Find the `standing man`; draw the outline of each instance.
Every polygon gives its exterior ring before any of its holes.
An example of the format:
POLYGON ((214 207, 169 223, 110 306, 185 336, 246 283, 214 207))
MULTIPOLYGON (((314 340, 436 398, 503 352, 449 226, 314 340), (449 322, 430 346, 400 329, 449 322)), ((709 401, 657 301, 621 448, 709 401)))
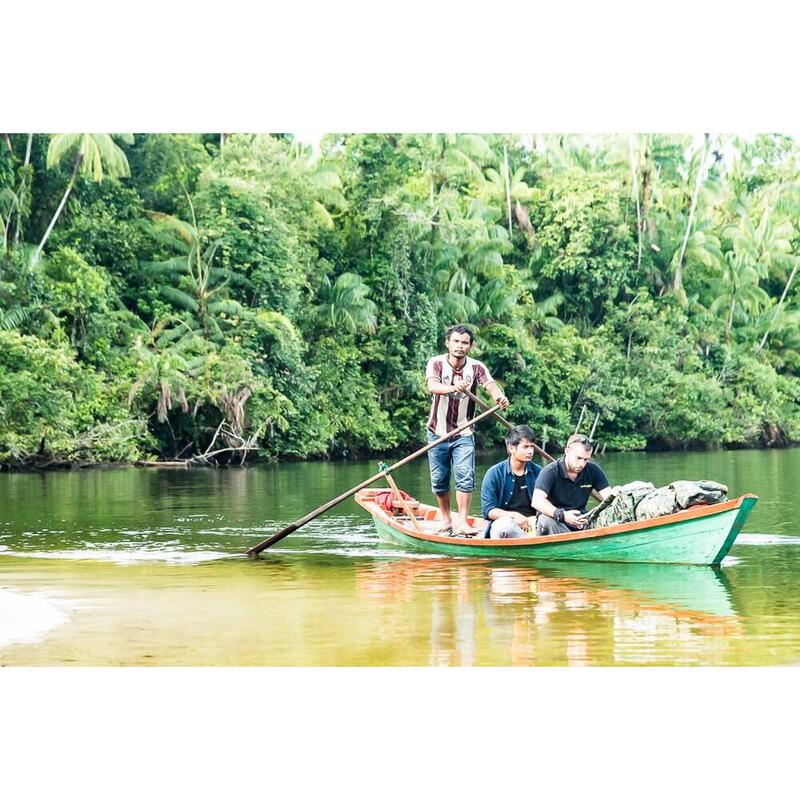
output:
MULTIPOLYGON (((432 396, 432 405, 427 427, 427 439, 430 443, 475 417, 475 402, 462 393, 465 388, 475 393, 479 384, 485 387, 494 401, 504 409, 508 407, 509 401, 497 385, 484 364, 467 356, 474 339, 473 331, 463 324, 449 327, 445 334, 446 354, 430 358, 426 368, 427 387, 432 396)), ((466 523, 472 494, 475 488, 475 448, 473 430, 467 427, 460 434, 428 451, 432 489, 443 517, 439 532, 453 531, 456 535, 470 532, 466 523), (450 493, 451 469, 455 472, 457 511, 455 522, 451 519, 451 497, 450 493)))
POLYGON ((608 479, 602 469, 591 461, 594 444, 586 435, 574 434, 568 438, 563 457, 544 467, 537 477, 531 505, 540 513, 537 519, 537 534, 544 535, 568 532, 583 528, 586 524, 581 518, 586 511, 586 505, 594 488, 604 500, 611 492, 608 479))
POLYGON ((481 487, 481 500, 482 514, 489 523, 484 534, 485 538, 520 538, 535 534, 535 512, 532 503, 535 481, 541 470, 540 466, 532 461, 535 452, 534 433, 528 425, 518 425, 510 430, 505 439, 508 455, 507 459, 491 467, 484 476, 481 487))

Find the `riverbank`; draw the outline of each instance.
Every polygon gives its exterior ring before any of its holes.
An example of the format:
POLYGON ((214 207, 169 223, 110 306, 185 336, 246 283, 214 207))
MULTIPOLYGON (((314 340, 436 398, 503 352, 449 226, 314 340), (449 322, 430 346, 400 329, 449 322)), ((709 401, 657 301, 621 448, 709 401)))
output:
MULTIPOLYGON (((115 469, 135 467, 143 469, 170 470, 229 467, 250 467, 260 465, 290 463, 356 463, 379 458, 399 459, 409 454, 406 450, 396 449, 391 451, 378 451, 337 458, 323 457, 301 458, 293 457, 268 459, 252 456, 244 463, 203 463, 196 459, 176 460, 172 459, 145 461, 63 461, 25 465, 0 463, 0 473, 30 473, 78 470, 115 469)), ((686 446, 664 447, 647 447, 635 450, 598 449, 600 454, 651 453, 709 453, 729 451, 771 451, 790 450, 800 447, 800 441, 787 441, 779 444, 764 444, 760 446, 732 443, 714 448, 702 446, 695 442, 685 442, 686 446)), ((502 445, 492 448, 478 448, 478 454, 502 453, 502 445)), ((547 452, 555 458, 561 454, 561 450, 548 446, 547 452)))

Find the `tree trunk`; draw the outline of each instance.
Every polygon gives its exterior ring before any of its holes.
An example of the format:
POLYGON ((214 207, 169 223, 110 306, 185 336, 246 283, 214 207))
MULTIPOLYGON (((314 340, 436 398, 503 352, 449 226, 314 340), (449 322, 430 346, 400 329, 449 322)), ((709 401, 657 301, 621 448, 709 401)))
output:
POLYGON ((689 217, 685 234, 681 249, 679 260, 676 266, 673 284, 673 289, 679 298, 683 298, 684 293, 682 283, 682 266, 690 235, 697 204, 700 189, 702 182, 703 170, 709 138, 709 134, 705 133, 704 139, 695 187, 690 207, 689 217))
POLYGON ((512 236, 512 218, 511 205, 510 182, 510 175, 508 158, 507 145, 504 146, 505 181, 507 205, 509 238, 512 236))
POLYGON ((61 201, 41 241, 34 254, 33 261, 37 261, 43 248, 57 221, 65 205, 69 195, 75 183, 82 158, 82 154, 78 153, 75 158, 72 174, 69 181, 61 201))
POLYGON ((28 185, 29 177, 26 170, 30 162, 32 147, 32 143, 33 133, 29 133, 27 141, 25 156, 22 168, 22 179, 18 195, 19 201, 19 206, 15 226, 14 245, 17 246, 21 237, 22 221, 22 210, 24 193, 28 191, 28 185))
POLYGON ((727 323, 726 328, 726 342, 730 345, 733 319, 734 312, 735 308, 735 301, 736 295, 732 291, 731 305, 727 323))
POLYGON ((3 253, 8 252, 8 244, 9 230, 10 232, 12 218, 16 209, 17 213, 17 217, 18 219, 20 214, 19 203, 19 199, 18 195, 14 195, 14 199, 9 208, 8 215, 3 228, 3 253))
POLYGON ((633 187, 636 205, 637 222, 638 244, 637 271, 641 269, 642 247, 642 218, 639 198, 638 177, 638 173, 634 159, 633 140, 632 133, 629 137, 629 146, 630 160, 633 179, 633 187))
POLYGON ((788 279, 778 303, 777 307, 769 324, 756 351, 757 354, 761 353, 765 345, 772 328, 780 312, 791 285, 797 272, 800 261, 796 260, 792 271, 788 279))
POLYGON ((643 231, 646 235, 647 239, 652 242, 655 237, 655 233, 654 222, 648 216, 652 191, 651 173, 652 174, 651 156, 652 142, 646 139, 645 149, 643 154, 641 170, 641 197, 642 219, 643 231))

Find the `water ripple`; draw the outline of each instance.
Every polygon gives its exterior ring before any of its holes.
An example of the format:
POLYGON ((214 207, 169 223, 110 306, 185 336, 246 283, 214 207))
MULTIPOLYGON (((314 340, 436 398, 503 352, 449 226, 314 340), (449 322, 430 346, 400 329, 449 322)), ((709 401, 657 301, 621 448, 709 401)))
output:
POLYGON ((737 535, 735 544, 756 545, 770 545, 781 544, 800 545, 800 536, 784 536, 771 534, 751 533, 737 535))
POLYGON ((241 553, 225 553, 216 551, 178 550, 109 550, 68 550, 41 552, 7 551, 5 555, 27 558, 75 560, 96 560, 124 564, 148 562, 156 562, 188 564, 244 557, 241 553))

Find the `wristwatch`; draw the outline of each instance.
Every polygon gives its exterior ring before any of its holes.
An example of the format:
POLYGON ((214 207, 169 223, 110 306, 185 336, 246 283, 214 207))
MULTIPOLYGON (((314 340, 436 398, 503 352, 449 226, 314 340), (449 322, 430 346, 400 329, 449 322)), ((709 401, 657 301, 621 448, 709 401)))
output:
POLYGON ((564 523, 565 519, 565 513, 564 509, 560 508, 556 508, 554 515, 555 520, 560 523, 564 523))

